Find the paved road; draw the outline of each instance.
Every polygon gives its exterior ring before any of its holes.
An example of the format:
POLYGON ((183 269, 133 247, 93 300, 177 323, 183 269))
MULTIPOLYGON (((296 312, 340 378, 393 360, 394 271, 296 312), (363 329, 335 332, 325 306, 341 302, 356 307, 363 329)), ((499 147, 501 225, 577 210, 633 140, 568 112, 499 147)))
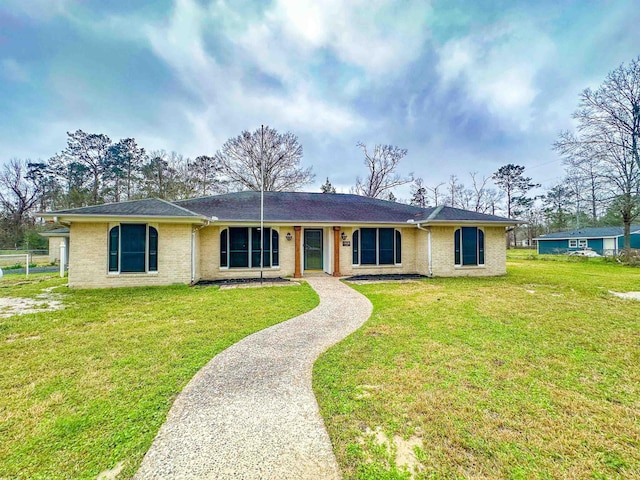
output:
POLYGON ((361 326, 370 316, 373 306, 365 297, 332 277, 323 276, 307 278, 320 297, 320 304, 315 309, 300 316, 251 335, 219 354, 195 375, 176 400, 136 475, 135 479, 339 479, 341 475, 311 387, 312 364, 322 352, 361 326))

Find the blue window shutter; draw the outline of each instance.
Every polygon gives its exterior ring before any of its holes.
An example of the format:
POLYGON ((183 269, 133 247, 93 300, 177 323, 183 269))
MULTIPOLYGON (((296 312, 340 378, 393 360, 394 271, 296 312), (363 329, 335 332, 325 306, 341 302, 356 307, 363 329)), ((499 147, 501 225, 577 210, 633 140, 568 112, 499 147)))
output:
POLYGON ((356 265, 359 264, 359 232, 358 230, 354 230, 352 236, 352 264, 356 265))
POLYGON ((109 234, 109 256, 108 260, 109 266, 108 268, 109 272, 118 272, 119 243, 119 227, 118 226, 111 228, 109 234))
POLYGON ((401 264, 402 262, 402 243, 401 234, 399 230, 395 230, 395 263, 397 264, 401 264))
POLYGON ((228 262, 228 229, 223 229, 220 233, 220 267, 228 267, 229 263, 228 262))
POLYGON ((482 230, 478 229, 478 264, 483 265, 485 264, 485 254, 484 237, 484 233, 482 230))
POLYGON ((456 265, 461 265, 461 229, 456 229, 454 235, 454 254, 455 258, 454 263, 456 265))
POLYGON ((148 270, 154 272, 158 270, 158 234, 157 229, 153 227, 149 227, 149 236, 148 259, 148 270))
POLYGON ((279 266, 279 235, 276 230, 272 229, 271 238, 272 238, 271 242, 272 262, 272 266, 279 266))

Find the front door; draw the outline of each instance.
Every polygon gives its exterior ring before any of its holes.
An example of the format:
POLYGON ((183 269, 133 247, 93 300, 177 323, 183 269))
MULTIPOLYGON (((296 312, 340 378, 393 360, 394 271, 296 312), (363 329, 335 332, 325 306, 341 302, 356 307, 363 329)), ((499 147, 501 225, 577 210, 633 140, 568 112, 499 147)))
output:
POLYGON ((323 253, 322 248, 323 242, 322 229, 305 229, 304 234, 304 270, 323 270, 323 253))

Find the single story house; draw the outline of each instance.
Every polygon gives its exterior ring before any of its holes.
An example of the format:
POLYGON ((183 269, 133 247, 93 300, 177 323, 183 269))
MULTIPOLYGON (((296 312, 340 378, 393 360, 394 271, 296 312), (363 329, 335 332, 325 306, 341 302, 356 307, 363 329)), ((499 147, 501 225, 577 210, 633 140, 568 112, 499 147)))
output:
POLYGON ((423 208, 355 195, 293 192, 264 192, 264 230, 260 229, 260 192, 246 191, 173 202, 155 198, 85 207, 38 214, 42 218, 70 226, 69 285, 73 287, 100 287, 189 284, 204 280, 259 277, 261 262, 264 277, 302 277, 310 272, 324 272, 336 276, 376 274, 422 274, 432 276, 483 276, 506 274, 506 228, 518 224, 516 220, 443 206, 423 208))
POLYGON ((49 263, 59 263, 61 252, 61 245, 64 245, 66 264, 65 266, 68 266, 68 258, 70 229, 65 227, 66 228, 59 228, 40 233, 41 236, 48 238, 49 263))
MULTIPOLYGON (((624 227, 590 227, 570 231, 549 233, 533 239, 537 242, 537 252, 540 254, 565 254, 570 252, 579 250, 590 249, 601 255, 615 255, 624 248, 624 227)), ((640 248, 640 225, 631 225, 631 248, 640 248)))

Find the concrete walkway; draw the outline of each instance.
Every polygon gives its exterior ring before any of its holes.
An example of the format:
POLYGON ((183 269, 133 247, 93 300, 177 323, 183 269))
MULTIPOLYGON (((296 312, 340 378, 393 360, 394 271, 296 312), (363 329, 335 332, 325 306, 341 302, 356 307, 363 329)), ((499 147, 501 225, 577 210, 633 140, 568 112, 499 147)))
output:
POLYGON ((358 328, 370 317, 372 306, 368 299, 330 276, 307 278, 320 297, 320 304, 312 311, 249 336, 219 354, 197 373, 177 398, 135 477, 139 479, 339 479, 341 475, 311 387, 312 364, 320 354, 358 328))

